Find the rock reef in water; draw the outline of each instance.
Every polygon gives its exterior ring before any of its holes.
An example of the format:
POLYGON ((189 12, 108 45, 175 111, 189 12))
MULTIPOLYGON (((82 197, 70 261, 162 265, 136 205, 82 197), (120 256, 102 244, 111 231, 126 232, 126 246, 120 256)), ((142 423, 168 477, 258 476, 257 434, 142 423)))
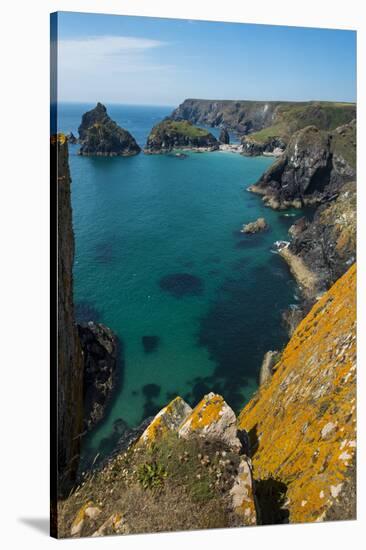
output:
POLYGON ((116 369, 117 357, 117 339, 113 332, 106 326, 91 321, 78 326, 80 340, 84 358, 84 424, 86 429, 89 430, 97 424, 103 417, 111 397, 116 384, 117 373, 116 369))
POLYGON ((244 224, 241 230, 242 233, 248 234, 252 234, 263 231, 267 229, 268 229, 268 225, 265 219, 263 218, 258 218, 256 221, 248 223, 249 224, 244 224))
POLYGON ((194 275, 187 273, 175 273, 163 277, 160 279, 159 284, 160 288, 165 291, 168 292, 177 298, 182 298, 185 296, 196 296, 202 294, 204 288, 202 279, 194 275))
POLYGON ((98 102, 95 108, 87 112, 82 116, 82 120, 78 130, 79 132, 79 142, 81 146, 79 154, 83 156, 132 156, 138 154, 141 150, 136 141, 130 133, 116 124, 108 115, 105 106, 98 102))
POLYGON ((155 153, 168 152, 178 148, 204 151, 210 151, 218 149, 219 145, 215 137, 209 131, 197 127, 187 121, 174 121, 170 119, 166 119, 154 127, 149 134, 146 145, 145 152, 150 154, 155 153))

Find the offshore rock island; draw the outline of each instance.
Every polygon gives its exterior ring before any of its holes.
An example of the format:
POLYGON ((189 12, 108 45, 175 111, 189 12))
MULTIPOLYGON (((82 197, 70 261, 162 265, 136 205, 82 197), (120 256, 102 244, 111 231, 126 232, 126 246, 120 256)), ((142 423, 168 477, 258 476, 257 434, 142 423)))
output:
POLYGON ((105 106, 98 102, 95 108, 87 112, 83 115, 81 123, 79 127, 79 138, 78 142, 81 144, 79 154, 83 156, 132 156, 139 153, 141 149, 132 135, 126 130, 117 125, 109 116, 105 106))
POLYGON ((146 143, 145 153, 155 153, 168 152, 177 149, 187 149, 203 151, 211 151, 219 148, 219 144, 215 137, 208 131, 193 125, 190 121, 175 121, 170 119, 166 119, 158 124, 151 130, 146 143))

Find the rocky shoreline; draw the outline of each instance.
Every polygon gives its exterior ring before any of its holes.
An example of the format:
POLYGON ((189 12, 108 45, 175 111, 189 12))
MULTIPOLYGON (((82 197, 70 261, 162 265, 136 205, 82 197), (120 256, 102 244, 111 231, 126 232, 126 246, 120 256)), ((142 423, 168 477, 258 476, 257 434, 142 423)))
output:
MULTIPOLYGON (((290 241, 279 243, 277 251, 289 267, 302 293, 302 304, 287 313, 291 336, 284 350, 266 352, 260 371, 260 388, 237 417, 221 395, 209 393, 193 409, 177 396, 152 419, 147 419, 137 430, 126 430, 110 457, 95 470, 89 472, 73 492, 56 506, 55 501, 75 484, 82 429, 89 430, 102 419, 116 383, 118 345, 111 329, 92 321, 75 327, 72 292, 73 235, 66 137, 60 135, 55 141, 60 152, 58 185, 62 221, 60 318, 63 335, 59 336, 60 419, 58 469, 62 482, 53 498, 53 532, 64 537, 93 536, 187 528, 186 509, 196 528, 345 519, 355 517, 354 467, 356 440, 355 428, 356 200, 356 122, 351 119, 335 127, 308 125, 290 132, 292 126, 281 127, 281 134, 261 141, 244 138, 240 145, 230 145, 226 132, 222 132, 220 143, 212 134, 193 125, 193 121, 255 134, 281 120, 283 102, 240 102, 232 112, 232 102, 205 102, 205 115, 197 107, 197 100, 186 100, 170 117, 154 127, 148 138, 145 153, 150 154, 170 153, 177 150, 202 151, 215 150, 278 155, 278 159, 249 190, 262 196, 265 205, 276 210, 316 206, 315 214, 298 219, 289 230, 290 241), (152 489, 160 490, 157 503, 152 489), (142 504, 147 513, 141 516, 142 504), (248 111, 244 117, 243 104, 248 111)), ((81 153, 107 156, 137 154, 140 150, 132 136, 109 119, 104 106, 98 104, 95 110, 88 113, 79 129, 81 153)), ((243 231, 251 233, 268 228, 265 219, 245 225, 243 231)), ((351 106, 341 108, 340 120, 354 114, 351 106)), ((311 102, 304 105, 305 113, 314 111, 311 102)))

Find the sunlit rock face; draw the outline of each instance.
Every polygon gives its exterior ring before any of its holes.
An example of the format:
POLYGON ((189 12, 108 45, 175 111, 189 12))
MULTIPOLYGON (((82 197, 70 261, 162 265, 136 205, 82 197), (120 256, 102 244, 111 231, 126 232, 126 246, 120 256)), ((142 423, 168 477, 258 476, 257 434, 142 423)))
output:
POLYGON ((297 328, 274 369, 274 374, 270 383, 262 386, 259 392, 242 411, 239 418, 239 426, 249 432, 252 450, 253 473, 257 486, 281 484, 281 510, 287 510, 290 522, 306 522, 330 519, 350 519, 355 517, 355 497, 356 403, 356 268, 354 264, 314 306, 297 328))

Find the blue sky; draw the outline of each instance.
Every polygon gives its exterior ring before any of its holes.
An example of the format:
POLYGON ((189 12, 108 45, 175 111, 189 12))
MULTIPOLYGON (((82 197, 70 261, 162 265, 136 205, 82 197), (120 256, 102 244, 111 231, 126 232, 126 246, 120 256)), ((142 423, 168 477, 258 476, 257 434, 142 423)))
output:
POLYGON ((356 33, 352 31, 193 21, 124 16, 59 12, 58 17, 58 101, 69 101, 169 105, 177 105, 186 98, 280 100, 323 100, 356 101, 356 33))

